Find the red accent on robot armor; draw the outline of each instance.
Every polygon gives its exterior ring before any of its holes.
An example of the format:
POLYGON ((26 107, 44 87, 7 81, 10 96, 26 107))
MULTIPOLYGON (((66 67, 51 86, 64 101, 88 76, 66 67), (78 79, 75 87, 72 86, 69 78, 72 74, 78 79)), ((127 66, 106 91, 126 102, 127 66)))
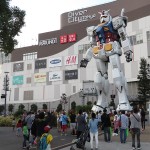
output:
POLYGON ((106 42, 107 43, 115 41, 118 41, 119 40, 117 35, 110 32, 106 32, 105 34, 106 42))

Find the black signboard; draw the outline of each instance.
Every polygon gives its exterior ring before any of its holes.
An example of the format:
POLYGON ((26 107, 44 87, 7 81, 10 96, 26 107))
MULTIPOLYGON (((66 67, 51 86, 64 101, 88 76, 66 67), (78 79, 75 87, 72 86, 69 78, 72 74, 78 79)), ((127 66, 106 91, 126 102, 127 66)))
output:
POLYGON ((24 63, 23 62, 21 63, 17 63, 13 64, 13 72, 22 71, 23 71, 24 67, 24 63))
POLYGON ((46 68, 46 63, 47 65, 46 59, 42 59, 44 60, 36 60, 35 63, 35 69, 39 69, 46 68))
POLYGON ((78 79, 78 70, 66 70, 65 73, 65 80, 67 80, 78 79))

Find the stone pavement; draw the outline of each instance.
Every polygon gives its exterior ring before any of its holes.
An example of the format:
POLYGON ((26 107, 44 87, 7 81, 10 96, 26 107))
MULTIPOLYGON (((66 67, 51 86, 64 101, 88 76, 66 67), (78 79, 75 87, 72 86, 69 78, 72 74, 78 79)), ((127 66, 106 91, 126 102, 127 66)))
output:
MULTIPOLYGON (((103 137, 103 135, 100 135, 99 138, 99 145, 98 149, 101 150, 131 150, 132 148, 131 137, 130 133, 127 139, 127 143, 124 144, 120 143, 120 141, 119 136, 112 136, 111 143, 108 143, 104 142, 103 137)), ((146 128, 143 132, 142 130, 141 137, 141 146, 142 150, 150 150, 150 126, 146 126, 146 128)), ((90 143, 86 142, 86 150, 90 150, 90 143)), ((67 147, 62 149, 60 150, 69 150, 70 148, 71 147, 67 147)))

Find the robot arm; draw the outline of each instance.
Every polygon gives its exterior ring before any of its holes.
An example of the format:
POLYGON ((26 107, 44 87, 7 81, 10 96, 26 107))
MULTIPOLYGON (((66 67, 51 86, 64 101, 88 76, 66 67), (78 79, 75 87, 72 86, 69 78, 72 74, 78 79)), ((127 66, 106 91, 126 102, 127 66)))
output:
POLYGON ((130 41, 126 33, 126 28, 125 28, 127 24, 127 18, 128 17, 124 16, 123 17, 124 9, 122 9, 121 14, 121 16, 116 16, 118 17, 113 18, 112 22, 113 24, 113 28, 118 31, 118 35, 119 34, 122 46, 126 59, 127 63, 128 62, 132 61, 132 50, 130 41))
POLYGON ((82 59, 80 63, 80 67, 82 67, 86 68, 87 65, 90 60, 92 59, 93 55, 93 50, 92 50, 94 45, 96 45, 95 32, 96 27, 94 26, 90 26, 92 27, 87 27, 86 31, 87 30, 88 41, 89 39, 91 46, 87 51, 85 55, 85 58, 82 59))

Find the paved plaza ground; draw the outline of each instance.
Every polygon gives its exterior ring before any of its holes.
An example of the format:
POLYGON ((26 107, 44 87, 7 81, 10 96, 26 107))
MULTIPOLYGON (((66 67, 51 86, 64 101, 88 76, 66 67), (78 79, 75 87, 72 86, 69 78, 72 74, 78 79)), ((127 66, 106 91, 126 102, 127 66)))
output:
MULTIPOLYGON (((21 150, 22 148, 22 143, 23 137, 17 137, 10 127, 0 127, 0 150, 21 150)), ((103 135, 100 135, 99 138, 99 150, 130 150, 132 149, 131 144, 131 135, 129 134, 127 141, 127 143, 123 144, 121 144, 119 140, 119 136, 114 136, 112 137, 112 141, 113 142, 109 143, 104 142, 103 137, 103 135)), ((52 150, 69 150, 70 148, 70 146, 63 148, 61 148, 65 146, 63 145, 68 145, 72 140, 76 138, 77 137, 71 136, 69 133, 68 136, 60 136, 60 133, 58 133, 56 128, 52 128, 52 133, 54 137, 53 146, 52 150)), ((142 132, 141 137, 141 144, 142 150, 150 150, 150 126, 146 125, 146 130, 142 132)), ((90 150, 90 143, 87 142, 86 145, 87 150, 90 150)), ((34 148, 33 150, 35 150, 34 148)))

